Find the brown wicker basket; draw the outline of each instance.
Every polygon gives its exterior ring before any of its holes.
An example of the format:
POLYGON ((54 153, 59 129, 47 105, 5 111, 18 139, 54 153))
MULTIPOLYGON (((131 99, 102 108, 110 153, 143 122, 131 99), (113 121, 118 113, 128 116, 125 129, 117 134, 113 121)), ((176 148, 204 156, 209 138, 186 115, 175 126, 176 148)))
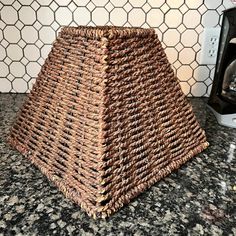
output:
POLYGON ((93 217, 107 217, 113 213, 136 196, 181 165, 208 146, 204 132, 199 126, 192 111, 191 107, 187 102, 154 30, 150 29, 113 27, 64 27, 53 45, 52 49, 41 70, 31 92, 28 96, 11 131, 9 142, 24 155, 28 157, 65 195, 79 204, 93 217))

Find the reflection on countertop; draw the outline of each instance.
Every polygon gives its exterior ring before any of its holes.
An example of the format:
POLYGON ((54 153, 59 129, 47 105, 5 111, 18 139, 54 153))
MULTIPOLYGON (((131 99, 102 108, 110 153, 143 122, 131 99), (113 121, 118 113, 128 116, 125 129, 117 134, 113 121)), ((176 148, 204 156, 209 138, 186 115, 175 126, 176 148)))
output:
POLYGON ((188 162, 179 169, 147 190, 118 212, 106 220, 93 220, 75 204, 66 198, 47 180, 45 176, 24 157, 9 147, 5 140, 16 114, 26 95, 22 94, 0 94, 0 225, 0 235, 111 235, 218 235, 236 235, 236 216, 235 212, 236 192, 236 130, 218 125, 213 115, 206 108, 206 98, 190 98, 189 100, 200 124, 205 130, 210 144, 209 148, 188 162))

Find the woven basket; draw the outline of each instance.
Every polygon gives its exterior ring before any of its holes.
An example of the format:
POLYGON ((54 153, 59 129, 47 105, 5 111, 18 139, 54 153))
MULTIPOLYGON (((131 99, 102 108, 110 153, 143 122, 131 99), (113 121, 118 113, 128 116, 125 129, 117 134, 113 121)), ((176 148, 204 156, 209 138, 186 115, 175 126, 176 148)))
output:
POLYGON ((31 92, 27 98, 10 133, 9 142, 24 155, 28 157, 66 196, 79 204, 93 217, 107 217, 156 182, 179 167, 188 160, 208 146, 204 133, 196 120, 191 107, 187 102, 154 30, 150 29, 114 27, 64 27, 53 45, 52 49, 41 70, 31 92))

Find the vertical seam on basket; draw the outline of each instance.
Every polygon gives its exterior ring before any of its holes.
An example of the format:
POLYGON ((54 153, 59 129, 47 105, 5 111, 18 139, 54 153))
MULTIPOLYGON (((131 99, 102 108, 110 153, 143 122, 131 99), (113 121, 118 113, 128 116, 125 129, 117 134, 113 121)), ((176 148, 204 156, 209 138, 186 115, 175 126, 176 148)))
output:
POLYGON ((104 169, 103 171, 104 165, 103 156, 105 151, 104 148, 104 129, 105 121, 104 123, 105 109, 105 104, 106 96, 105 92, 107 84, 107 79, 108 61, 107 63, 108 55, 108 45, 109 41, 107 37, 102 37, 101 40, 101 46, 103 53, 103 55, 101 59, 102 69, 101 78, 102 76, 101 85, 101 96, 99 116, 99 131, 98 135, 99 145, 98 168, 99 173, 99 191, 100 195, 97 199, 98 214, 102 214, 102 217, 106 217, 106 214, 102 213, 102 212, 104 208, 101 204, 102 201, 106 200, 106 198, 103 194, 105 189, 101 186, 105 183, 102 176, 104 175, 104 169))

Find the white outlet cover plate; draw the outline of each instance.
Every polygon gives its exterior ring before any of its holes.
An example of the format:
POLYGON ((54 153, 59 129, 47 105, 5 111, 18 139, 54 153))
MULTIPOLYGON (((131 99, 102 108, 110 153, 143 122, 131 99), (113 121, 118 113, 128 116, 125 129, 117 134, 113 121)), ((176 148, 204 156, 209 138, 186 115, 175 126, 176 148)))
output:
POLYGON ((200 60, 200 64, 207 65, 215 65, 216 63, 218 46, 219 42, 221 28, 219 27, 215 28, 205 28, 202 34, 202 42, 200 60), (214 45, 212 45, 211 40, 213 38, 217 39, 216 40, 214 43, 214 45), (214 52, 214 55, 213 55, 208 51, 214 52))

